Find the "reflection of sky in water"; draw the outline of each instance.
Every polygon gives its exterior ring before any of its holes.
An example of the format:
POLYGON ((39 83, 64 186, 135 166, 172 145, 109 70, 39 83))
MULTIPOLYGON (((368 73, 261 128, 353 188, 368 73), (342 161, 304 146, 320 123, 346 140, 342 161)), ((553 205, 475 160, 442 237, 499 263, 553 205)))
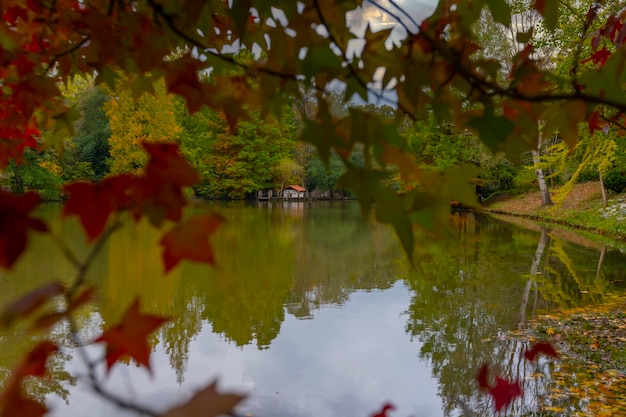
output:
MULTIPOLYGON (((368 416, 379 410, 384 402, 390 401, 398 407, 398 415, 427 417, 442 416, 441 404, 437 394, 437 381, 431 378, 431 369, 418 358, 420 344, 410 341, 405 331, 406 317, 401 315, 411 301, 404 285, 398 284, 386 291, 354 293, 346 304, 340 307, 326 307, 317 312, 312 320, 299 320, 288 314, 281 328, 281 332, 266 351, 249 345, 241 348, 226 343, 207 326, 191 341, 188 364, 184 382, 180 387, 176 382, 176 376, 161 343, 152 356, 153 379, 145 369, 115 365, 109 379, 111 389, 130 398, 136 397, 152 409, 161 410, 189 395, 219 376, 221 389, 250 393, 250 397, 239 410, 241 414, 250 413, 259 417, 368 416)), ((121 413, 116 407, 97 398, 82 384, 72 390, 69 407, 56 397, 50 397, 51 416, 90 416, 137 415, 133 413, 121 413)), ((80 363, 75 359, 70 366, 80 373, 80 363)))

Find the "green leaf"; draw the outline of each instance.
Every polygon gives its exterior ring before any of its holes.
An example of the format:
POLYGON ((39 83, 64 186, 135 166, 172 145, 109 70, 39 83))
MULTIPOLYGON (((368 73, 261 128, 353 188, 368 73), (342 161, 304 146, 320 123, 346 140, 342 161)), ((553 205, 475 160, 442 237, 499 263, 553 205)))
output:
POLYGON ((545 120, 547 120, 544 130, 545 135, 549 135, 557 131, 572 150, 578 139, 578 127, 580 123, 587 120, 587 105, 581 100, 562 102, 548 107, 545 113, 545 120))
POLYGON ((546 26, 550 31, 554 31, 558 25, 559 11, 559 2, 555 0, 535 0, 535 9, 541 13, 544 19, 544 22, 546 26))
POLYGON ((502 145, 507 141, 507 136, 513 132, 514 128, 514 123, 505 117, 501 116, 495 116, 492 108, 486 108, 482 117, 472 117, 467 124, 467 126, 474 129, 478 134, 481 140, 494 152, 502 150, 502 145))
POLYGON ((511 10, 509 5, 506 0, 488 0, 487 4, 492 13, 494 20, 508 27, 511 22, 511 10))

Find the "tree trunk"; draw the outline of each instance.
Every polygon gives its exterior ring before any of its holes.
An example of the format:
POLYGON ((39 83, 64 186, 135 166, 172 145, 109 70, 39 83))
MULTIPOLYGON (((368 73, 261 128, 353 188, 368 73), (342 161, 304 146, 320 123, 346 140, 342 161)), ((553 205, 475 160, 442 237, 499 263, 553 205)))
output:
POLYGON ((533 280, 532 276, 537 275, 539 272, 540 263, 547 246, 549 247, 548 230, 542 226, 540 239, 531 266, 529 275, 531 276, 527 282, 522 297, 522 301, 520 309, 518 328, 521 329, 525 328, 526 322, 526 311, 532 286, 533 280))
POLYGON ((602 198, 603 206, 605 209, 608 205, 608 203, 605 185, 603 179, 602 173, 599 171, 598 170, 600 183, 602 198))
MULTIPOLYGON (((552 205, 553 203, 551 199, 548 187, 545 178, 544 174, 542 169, 538 168, 535 171, 541 193, 542 201, 542 206, 552 205)), ((532 151, 533 162, 535 165, 539 164, 540 160, 539 152, 536 150, 532 151)))
POLYGON ((12 164, 13 166, 14 175, 13 182, 13 192, 17 194, 24 194, 24 190, 22 177, 21 175, 20 168, 19 164, 15 161, 14 160, 12 164))

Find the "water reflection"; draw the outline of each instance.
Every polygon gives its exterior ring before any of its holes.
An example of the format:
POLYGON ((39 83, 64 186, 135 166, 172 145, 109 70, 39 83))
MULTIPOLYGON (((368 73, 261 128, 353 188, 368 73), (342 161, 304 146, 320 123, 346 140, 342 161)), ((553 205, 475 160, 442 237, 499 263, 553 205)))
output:
MULTIPOLYGON (((514 406, 517 414, 538 408, 551 370, 548 362, 532 365, 519 359, 525 347, 520 340, 503 335, 524 326, 538 311, 602 301, 603 294, 620 288, 625 259, 619 250, 558 230, 463 212, 452 217, 450 232, 439 237, 421 236, 415 252, 415 267, 411 269, 390 229, 362 221, 356 204, 314 203, 280 205, 214 204, 194 210, 219 210, 227 221, 212 240, 218 264, 217 269, 186 263, 164 277, 158 243, 161 232, 133 222, 112 237, 88 278, 99 287, 99 303, 79 316, 87 340, 96 337, 106 323, 113 325, 136 296, 141 297, 142 311, 173 318, 154 339, 154 381, 141 368, 118 366, 109 381, 110 388, 127 394, 129 383, 138 398, 162 409, 219 374, 227 386, 254 394, 243 410, 260 416, 369 415, 385 401, 394 401, 401 414, 431 417, 458 415, 460 401, 480 415, 489 415, 493 405, 475 386, 475 371, 487 360, 500 373, 513 379, 541 370, 547 377, 527 382, 525 399, 514 406)), ((54 335, 66 347, 51 365, 55 383, 30 389, 39 399, 47 395, 58 416, 92 415, 94 400, 109 415, 119 413, 74 386, 74 376, 84 373, 62 326, 54 335), (56 398, 69 398, 69 407, 56 398)), ((0 275, 0 304, 55 278, 70 282, 75 271, 46 237, 36 235, 29 253, 10 274, 0 275)), ((0 336, 0 377, 5 381, 8 370, 32 342, 20 327, 0 336)), ((75 222, 55 223, 55 230, 82 259, 90 250, 75 222)), ((58 215, 58 207, 48 206, 42 215, 51 219, 58 215)))

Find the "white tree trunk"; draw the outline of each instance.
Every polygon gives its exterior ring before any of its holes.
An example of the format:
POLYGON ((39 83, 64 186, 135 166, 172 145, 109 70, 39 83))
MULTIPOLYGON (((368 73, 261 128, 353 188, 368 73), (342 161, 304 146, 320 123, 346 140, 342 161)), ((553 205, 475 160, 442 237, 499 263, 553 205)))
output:
MULTIPOLYGON (((543 171, 540 167, 535 170, 541 194, 542 200, 542 206, 553 205, 543 171)), ((540 162, 540 156, 539 151, 541 148, 542 138, 540 133, 538 140, 537 150, 533 150, 532 153, 533 162, 537 167, 540 162)))
POLYGON ((601 171, 598 171, 599 175, 600 184, 602 197, 603 206, 605 209, 608 205, 607 195, 606 190, 601 171))

